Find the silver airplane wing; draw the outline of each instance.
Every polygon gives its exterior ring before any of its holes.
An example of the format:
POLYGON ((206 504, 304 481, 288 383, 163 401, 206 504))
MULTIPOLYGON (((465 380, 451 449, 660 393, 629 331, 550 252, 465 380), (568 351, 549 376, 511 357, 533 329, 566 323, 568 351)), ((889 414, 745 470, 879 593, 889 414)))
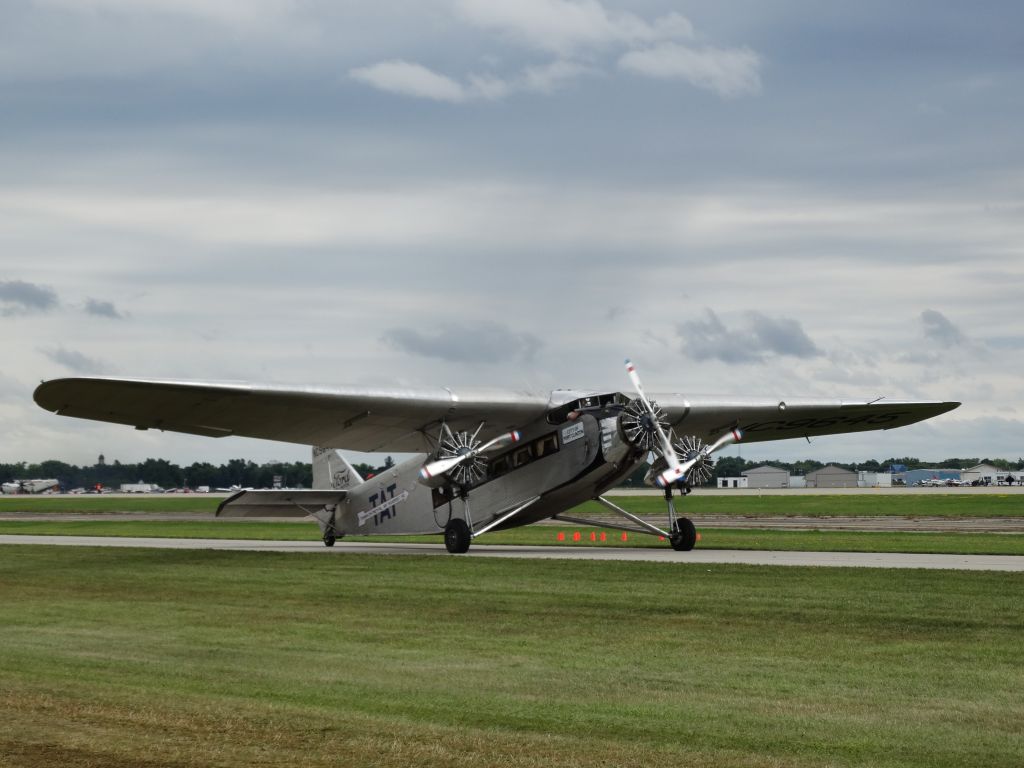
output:
MULTIPOLYGON (((45 409, 61 415, 212 437, 241 436, 362 451, 429 452, 443 420, 454 430, 475 430, 481 421, 487 424, 478 437, 485 440, 540 419, 555 405, 579 395, 565 390, 551 395, 511 390, 385 389, 286 387, 231 383, 99 378, 68 378, 43 382, 34 393, 35 401, 45 409)), ((651 394, 678 433, 713 439, 738 426, 744 433, 744 443, 891 428, 908 425, 954 409, 960 403, 933 401, 916 402, 730 398, 651 394)))
POLYGON ((872 401, 826 400, 803 398, 774 399, 730 398, 698 396, 686 397, 676 394, 652 394, 651 398, 666 412, 668 421, 678 434, 691 434, 707 440, 714 439, 737 427, 743 432, 743 443, 807 437, 894 428, 909 425, 951 411, 959 406, 960 402, 924 401, 891 401, 883 399, 872 401))
POLYGON ((488 422, 479 435, 492 437, 543 417, 549 406, 549 395, 509 390, 389 389, 286 387, 228 383, 102 378, 61 378, 39 384, 33 398, 44 409, 66 416, 130 425, 140 429, 157 429, 212 437, 239 436, 365 451, 427 452, 443 420, 454 430, 475 430, 482 420, 488 422))

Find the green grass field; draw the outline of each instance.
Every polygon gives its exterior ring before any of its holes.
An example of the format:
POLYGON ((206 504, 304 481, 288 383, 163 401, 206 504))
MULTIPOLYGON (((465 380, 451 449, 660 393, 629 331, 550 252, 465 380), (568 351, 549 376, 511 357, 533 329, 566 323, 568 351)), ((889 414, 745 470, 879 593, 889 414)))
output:
MULTIPOLYGON (((894 552, 1024 555, 1024 535, 981 533, 798 531, 722 529, 701 527, 699 547, 713 549, 741 549, 796 551, 894 552)), ((66 535, 319 541, 319 529, 313 524, 248 521, 45 521, 0 521, 0 534, 66 535)), ((667 547, 666 543, 647 535, 629 534, 627 542, 621 540, 619 531, 579 526, 534 525, 485 535, 478 540, 482 544, 625 547, 667 547), (607 540, 590 542, 590 532, 599 537, 603 531, 607 540), (576 531, 582 535, 578 543, 572 539, 576 531), (557 541, 559 531, 565 534, 565 541, 557 541)), ((353 537, 353 541, 420 542, 442 544, 440 536, 395 536, 389 537, 353 537)))
MULTIPOLYGON (((790 495, 736 496, 725 493, 710 495, 694 494, 681 502, 681 507, 690 515, 801 516, 1015 517, 1024 516, 1024 494, 948 494, 936 489, 936 493, 829 495, 790 495)), ((74 496, 0 497, 0 514, 19 512, 213 512, 223 498, 197 494, 170 497, 136 496, 122 498, 88 495, 74 496)), ((640 515, 663 515, 666 506, 660 496, 617 496, 615 502, 640 515)), ((574 514, 598 514, 606 511, 595 503, 587 503, 574 510, 574 514)))
POLYGON ((364 556, 312 557, 259 553, 75 549, 0 546, 0 765, 7 766, 394 766, 1019 766, 1024 752, 1024 578, 1022 574, 529 561, 364 556))

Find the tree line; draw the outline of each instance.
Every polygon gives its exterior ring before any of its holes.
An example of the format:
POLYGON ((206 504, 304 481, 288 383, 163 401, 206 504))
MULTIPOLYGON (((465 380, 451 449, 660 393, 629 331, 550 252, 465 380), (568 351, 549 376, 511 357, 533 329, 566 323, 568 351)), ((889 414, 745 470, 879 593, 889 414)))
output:
MULTIPOLYGON (((55 460, 49 460, 37 463, 0 463, 0 477, 4 480, 41 478, 58 480, 63 489, 103 487, 118 489, 122 484, 149 483, 165 488, 229 487, 236 485, 243 487, 272 488, 275 477, 281 477, 281 486, 293 488, 310 488, 312 484, 312 464, 307 462, 272 462, 259 464, 243 459, 233 459, 224 464, 217 465, 207 462, 196 462, 183 467, 163 459, 150 459, 137 463, 122 463, 116 460, 109 464, 102 455, 93 466, 78 466, 55 460)), ((365 478, 394 465, 390 457, 379 467, 363 463, 354 464, 355 469, 365 478)))
MULTIPOLYGON (((259 464, 243 459, 232 459, 225 464, 215 465, 208 462, 196 462, 183 467, 163 459, 150 459, 137 463, 106 462, 102 454, 94 465, 81 467, 56 460, 49 460, 37 463, 0 463, 0 480, 40 478, 56 478, 64 489, 91 488, 98 484, 115 489, 124 484, 141 482, 154 484, 163 488, 230 487, 234 485, 258 488, 272 488, 275 476, 281 478, 282 487, 307 488, 312 487, 312 470, 309 462, 274 462, 259 464)), ((913 456, 851 463, 833 462, 829 464, 853 471, 886 471, 894 465, 902 465, 908 469, 931 468, 959 469, 986 463, 1007 471, 1024 471, 1024 457, 1015 462, 1003 459, 951 458, 938 462, 925 462, 913 456)), ((786 470, 792 475, 805 475, 827 465, 812 459, 793 462, 747 460, 742 457, 728 456, 717 460, 710 484, 715 484, 717 477, 739 477, 743 471, 766 465, 786 470)), ((390 456, 381 467, 359 462, 353 466, 365 479, 394 465, 390 456)), ((645 464, 623 483, 633 487, 641 487, 647 468, 645 464)))

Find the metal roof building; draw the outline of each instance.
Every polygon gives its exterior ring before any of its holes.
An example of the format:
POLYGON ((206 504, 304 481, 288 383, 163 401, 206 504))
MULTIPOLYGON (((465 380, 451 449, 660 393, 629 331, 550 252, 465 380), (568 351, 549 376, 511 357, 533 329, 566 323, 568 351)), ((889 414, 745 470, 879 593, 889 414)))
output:
POLYGON ((856 473, 833 465, 829 465, 823 468, 807 474, 807 486, 818 488, 844 488, 849 487, 854 488, 858 487, 858 477, 856 473))
POLYGON ((789 474, 787 470, 765 465, 763 466, 741 472, 741 475, 748 479, 747 488, 785 488, 789 486, 789 474))

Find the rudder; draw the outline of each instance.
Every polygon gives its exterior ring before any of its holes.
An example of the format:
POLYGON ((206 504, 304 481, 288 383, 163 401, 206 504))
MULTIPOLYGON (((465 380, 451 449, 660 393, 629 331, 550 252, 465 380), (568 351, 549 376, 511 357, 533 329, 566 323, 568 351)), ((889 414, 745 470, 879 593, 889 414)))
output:
POLYGON ((340 490, 352 488, 363 483, 363 479, 351 464, 340 454, 334 449, 322 447, 313 447, 312 472, 313 479, 312 486, 314 490, 325 490, 329 489, 340 490))

